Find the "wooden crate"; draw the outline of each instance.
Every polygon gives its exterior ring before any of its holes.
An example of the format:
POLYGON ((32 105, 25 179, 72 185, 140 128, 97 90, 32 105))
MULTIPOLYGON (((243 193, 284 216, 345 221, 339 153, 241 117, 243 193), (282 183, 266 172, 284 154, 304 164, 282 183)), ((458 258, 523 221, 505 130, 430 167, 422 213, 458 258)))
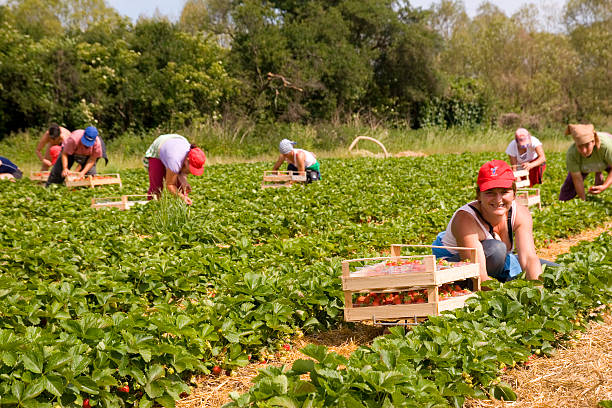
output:
POLYGON ((264 171, 262 183, 262 188, 268 188, 289 187, 295 183, 305 183, 307 179, 305 174, 300 176, 299 172, 293 171, 264 171))
MULTIPOLYGON (((443 269, 438 266, 434 255, 424 255, 400 256, 401 249, 409 245, 392 245, 390 257, 365 258, 342 261, 342 282, 345 299, 344 319, 351 322, 369 320, 373 321, 415 319, 438 315, 443 311, 463 307, 468 299, 477 295, 473 293, 441 300, 439 290, 442 285, 461 280, 472 279, 474 291, 480 290, 480 275, 478 263, 472 262, 466 262, 443 269), (385 305, 375 306, 356 306, 353 302, 353 294, 366 292, 373 293, 406 292, 415 290, 427 290, 427 303, 421 303, 385 305), (422 264, 414 270, 405 272, 400 269, 396 270, 390 269, 390 273, 384 273, 386 268, 380 267, 380 263, 398 263, 417 260, 422 264), (351 273, 351 266, 359 262, 379 262, 373 269, 366 268, 351 273), (370 276, 372 271, 376 273, 376 267, 380 269, 381 275, 370 276)), ((472 255, 476 257, 476 249, 468 248, 454 247, 450 249, 465 249, 473 251, 472 255)))
POLYGON ((34 181, 46 182, 49 176, 50 172, 51 171, 32 171, 29 178, 34 181))
POLYGON ((79 187, 88 186, 92 188, 96 186, 108 185, 113 184, 117 184, 122 187, 121 179, 119 174, 100 174, 98 175, 87 175, 81 178, 77 176, 72 175, 68 175, 65 180, 66 186, 69 187, 79 187))
POLYGON ((516 187, 519 189, 530 186, 529 174, 529 170, 524 170, 518 166, 514 165, 512 167, 515 180, 516 187))
POLYGON ((517 190, 516 197, 516 201, 520 204, 529 207, 536 205, 538 206, 538 209, 541 209, 541 203, 540 188, 522 188, 519 190, 517 190))
POLYGON ((110 197, 98 198, 94 197, 92 198, 91 207, 96 209, 107 208, 117 208, 120 210, 127 210, 131 208, 136 205, 143 205, 149 202, 147 199, 147 195, 123 195, 119 197, 110 197))

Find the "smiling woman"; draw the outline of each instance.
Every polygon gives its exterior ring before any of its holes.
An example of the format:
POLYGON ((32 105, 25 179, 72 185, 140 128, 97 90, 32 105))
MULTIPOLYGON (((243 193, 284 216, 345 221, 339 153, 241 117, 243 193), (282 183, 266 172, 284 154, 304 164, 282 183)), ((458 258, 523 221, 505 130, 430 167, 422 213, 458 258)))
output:
MULTIPOLYGON (((453 247, 459 246, 476 249, 476 259, 470 259, 479 262, 481 281, 495 278, 503 282, 514 279, 524 270, 528 279, 537 279, 542 271, 539 259, 536 254, 533 236, 531 214, 527 208, 516 203, 516 190, 513 171, 505 161, 493 160, 482 165, 478 175, 477 200, 463 206, 455 212, 446 230, 438 235, 433 245, 453 247), (517 254, 512 253, 516 249, 517 254)), ((452 252, 446 249, 434 248, 434 255, 453 261, 470 258, 470 252, 452 252)))

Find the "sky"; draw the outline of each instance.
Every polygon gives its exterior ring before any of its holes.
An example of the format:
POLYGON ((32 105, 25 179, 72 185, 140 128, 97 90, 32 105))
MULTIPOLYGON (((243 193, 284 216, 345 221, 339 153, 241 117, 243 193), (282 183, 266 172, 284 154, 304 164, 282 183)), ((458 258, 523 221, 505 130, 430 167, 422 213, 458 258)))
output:
MULTIPOLYGON (((126 15, 135 21, 140 16, 150 17, 154 15, 156 11, 168 17, 172 20, 178 20, 185 1, 186 0, 107 0, 107 3, 118 11, 121 15, 126 15)), ((530 2, 539 3, 543 0, 524 1, 510 0, 490 0, 490 2, 501 8, 507 15, 511 15, 519 9, 521 5, 530 2)), ((464 0, 467 13, 471 17, 475 16, 479 6, 484 0, 464 0)), ((427 8, 435 1, 429 0, 409 0, 411 5, 417 7, 427 8)), ((565 4, 565 0, 546 0, 545 3, 561 7, 565 4)))

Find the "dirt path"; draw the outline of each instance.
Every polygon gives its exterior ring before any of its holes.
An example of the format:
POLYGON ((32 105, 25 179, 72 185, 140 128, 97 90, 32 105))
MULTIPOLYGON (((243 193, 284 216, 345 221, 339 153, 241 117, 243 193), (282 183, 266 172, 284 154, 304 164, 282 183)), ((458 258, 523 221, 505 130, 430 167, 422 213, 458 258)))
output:
MULTIPOLYGON (((537 359, 528 367, 508 371, 503 380, 510 384, 519 396, 519 401, 511 403, 471 400, 466 403, 465 408, 513 407, 530 408, 573 408, 596 407, 599 400, 612 399, 612 317, 607 316, 605 323, 593 325, 582 337, 563 348, 554 357, 537 359)), ((361 345, 369 344, 374 338, 382 334, 382 328, 359 324, 353 329, 343 328, 299 339, 292 344, 290 350, 278 353, 265 363, 253 364, 238 370, 230 376, 226 375, 202 377, 191 395, 177 402, 177 408, 206 408, 219 407, 230 401, 229 393, 233 391, 243 393, 249 390, 259 369, 269 365, 291 365, 294 360, 305 357, 297 350, 310 343, 324 345, 340 354, 348 356, 361 345)), ((612 231, 612 222, 607 222, 604 226, 581 233, 568 239, 552 243, 546 248, 539 249, 538 254, 542 259, 554 260, 560 254, 568 252, 570 247, 582 241, 591 241, 606 231, 612 231)))

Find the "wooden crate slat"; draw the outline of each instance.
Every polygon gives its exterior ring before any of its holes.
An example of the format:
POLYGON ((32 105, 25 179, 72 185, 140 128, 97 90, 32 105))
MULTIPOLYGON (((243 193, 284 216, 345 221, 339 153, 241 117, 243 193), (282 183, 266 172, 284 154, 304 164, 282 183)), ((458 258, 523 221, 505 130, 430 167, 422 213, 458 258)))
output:
POLYGON ((107 197, 99 198, 93 197, 92 200, 91 207, 96 209, 105 208, 117 208, 121 210, 127 210, 136 205, 137 204, 141 204, 143 205, 149 202, 146 195, 123 195, 119 197, 107 197), (133 197, 144 198, 144 200, 130 200, 130 198, 135 198, 133 197), (116 201, 109 201, 114 200, 116 201))
POLYGON ((530 171, 521 169, 522 170, 517 170, 513 171, 514 177, 516 178, 523 177, 527 177, 529 176, 529 172, 530 171))
POLYGON ((534 205, 538 205, 538 208, 541 209, 541 203, 540 188, 524 188, 516 192, 516 198, 517 202, 528 207, 530 207, 534 205))
POLYGON ((408 274, 387 275, 364 277, 354 277, 342 278, 343 290, 355 292, 357 291, 369 289, 373 290, 386 289, 392 289, 431 285, 435 278, 433 270, 432 272, 415 272, 408 274))
POLYGON ((451 310, 465 306, 466 301, 471 298, 478 295, 475 293, 470 293, 470 294, 459 296, 454 297, 439 301, 438 304, 438 313, 441 313, 443 311, 451 310))
POLYGON ((480 275, 479 266, 475 263, 473 264, 465 265, 436 271, 434 279, 434 285, 440 285, 458 280, 462 280, 478 276, 480 275))
POLYGON ((516 181, 515 184, 517 188, 520 188, 529 187, 530 183, 529 180, 524 180, 520 181, 516 181))
POLYGON ((121 188, 122 184, 121 179, 119 174, 99 174, 101 175, 85 176, 83 179, 75 180, 74 176, 70 176, 66 177, 65 182, 67 187, 80 187, 87 186, 94 187, 100 185, 119 184, 121 188))
POLYGON ((295 183, 301 183, 307 181, 306 175, 301 175, 294 171, 264 171, 262 182, 262 188, 290 187, 295 183))
POLYGON ((374 317, 377 319, 397 319, 417 317, 422 317, 432 315, 437 315, 437 308, 435 303, 421 303, 419 304, 389 305, 381 306, 372 306, 345 308, 345 321, 358 321, 369 320, 374 317))
POLYGON ((34 181, 47 181, 50 173, 50 171, 32 171, 29 178, 34 181))

